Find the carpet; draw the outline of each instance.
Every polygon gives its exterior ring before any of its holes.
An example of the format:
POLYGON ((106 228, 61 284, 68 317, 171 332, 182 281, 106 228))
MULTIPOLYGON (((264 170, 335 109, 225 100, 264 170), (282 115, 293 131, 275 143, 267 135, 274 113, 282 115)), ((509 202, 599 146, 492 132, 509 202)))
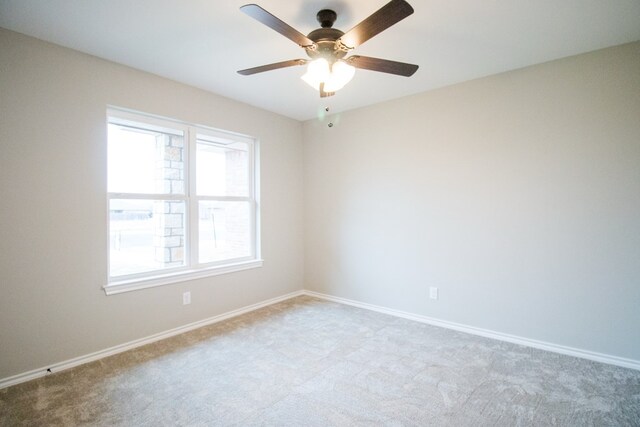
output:
POLYGON ((303 296, 91 363, 0 390, 0 425, 63 426, 482 426, 640 426, 640 372, 457 332, 358 308, 303 296))

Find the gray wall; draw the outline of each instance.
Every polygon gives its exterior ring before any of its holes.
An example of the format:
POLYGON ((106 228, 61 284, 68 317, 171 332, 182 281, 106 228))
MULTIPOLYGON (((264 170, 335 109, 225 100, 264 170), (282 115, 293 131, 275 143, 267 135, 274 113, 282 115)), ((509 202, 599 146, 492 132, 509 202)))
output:
POLYGON ((168 80, 0 29, 0 284, 0 379, 143 337, 301 289, 303 277, 302 166, 301 123, 168 80), (106 106, 110 104, 255 136, 261 140, 262 234, 263 268, 106 297, 101 288, 107 279, 106 192, 106 106), (190 289, 193 303, 183 307, 180 294, 190 289))
MULTIPOLYGON (((556 61, 461 84, 339 115, 333 128, 320 121, 306 121, 303 132, 305 168, 305 289, 501 332, 602 353, 640 360, 640 42, 556 61), (440 300, 428 300, 428 286, 440 287, 440 300)), ((347 87, 337 96, 349 96, 347 87)), ((428 63, 419 72, 428 73, 428 63)))

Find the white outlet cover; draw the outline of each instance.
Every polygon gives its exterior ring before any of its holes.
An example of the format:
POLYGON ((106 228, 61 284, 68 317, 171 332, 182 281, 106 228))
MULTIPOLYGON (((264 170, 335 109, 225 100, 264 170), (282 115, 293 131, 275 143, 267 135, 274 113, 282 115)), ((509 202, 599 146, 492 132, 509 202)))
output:
POLYGON ((429 292, 430 299, 438 300, 438 288, 436 287, 430 287, 429 292))
POLYGON ((183 295, 183 305, 187 305, 191 303, 191 296, 190 292, 184 292, 183 295))

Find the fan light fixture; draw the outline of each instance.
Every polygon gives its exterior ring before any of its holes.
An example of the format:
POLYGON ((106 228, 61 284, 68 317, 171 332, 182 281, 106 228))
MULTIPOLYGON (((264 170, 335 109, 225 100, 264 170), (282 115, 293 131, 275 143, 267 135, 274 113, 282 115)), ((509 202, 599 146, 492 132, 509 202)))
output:
POLYGON ((306 73, 300 78, 317 91, 321 89, 320 85, 324 83, 323 92, 332 93, 337 91, 344 87, 353 77, 355 73, 355 68, 342 61, 337 61, 331 65, 325 58, 320 58, 309 62, 306 73))

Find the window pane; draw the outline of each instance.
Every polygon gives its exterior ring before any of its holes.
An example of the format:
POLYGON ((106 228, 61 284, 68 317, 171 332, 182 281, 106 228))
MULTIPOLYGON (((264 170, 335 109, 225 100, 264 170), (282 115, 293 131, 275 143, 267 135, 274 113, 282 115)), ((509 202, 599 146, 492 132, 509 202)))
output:
POLYGON ((236 196, 245 197, 249 195, 249 176, 247 143, 236 143, 223 146, 206 141, 199 138, 197 142, 196 167, 196 190, 198 195, 217 196, 236 196))
POLYGON ((127 126, 109 123, 108 128, 108 191, 118 193, 175 194, 184 194, 185 189, 184 180, 184 136, 182 132, 175 131, 180 134, 168 133, 147 128, 142 124, 138 127, 127 126))
POLYGON ((206 263, 228 259, 246 257, 251 255, 251 237, 250 202, 245 202, 199 201, 199 263, 206 263))
POLYGON ((112 199, 110 205, 110 273, 112 277, 177 267, 185 265, 185 202, 170 200, 146 200, 112 199))

